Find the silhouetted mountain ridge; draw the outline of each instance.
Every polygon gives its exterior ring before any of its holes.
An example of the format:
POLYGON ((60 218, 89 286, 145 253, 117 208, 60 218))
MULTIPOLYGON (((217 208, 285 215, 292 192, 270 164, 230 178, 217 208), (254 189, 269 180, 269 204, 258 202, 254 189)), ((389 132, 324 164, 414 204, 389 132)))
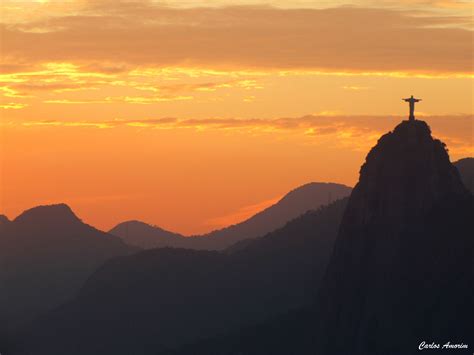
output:
POLYGON ((65 204, 56 204, 52 205, 47 205, 39 206, 26 210, 13 220, 14 223, 26 225, 29 224, 34 224, 41 227, 48 226, 53 226, 53 227, 69 225, 76 225, 81 223, 80 219, 76 216, 69 206, 65 204))
POLYGON ((275 204, 259 212, 245 221, 203 235, 183 238, 178 234, 169 232, 157 227, 151 226, 141 222, 125 222, 112 229, 110 233, 118 236, 132 244, 146 248, 167 246, 203 250, 222 250, 242 240, 260 237, 279 228, 283 227, 286 223, 310 210, 315 210, 327 203, 350 195, 351 188, 344 185, 332 183, 316 183, 312 182, 301 186, 291 191, 275 204))
POLYGON ((72 297, 89 275, 94 270, 106 260, 112 257, 129 253, 135 250, 124 243, 118 238, 98 230, 82 222, 66 204, 40 206, 27 210, 12 221, 2 226, 0 237, 0 281, 2 288, 0 295, 0 314, 2 321, 0 332, 9 331, 26 322, 31 321, 34 317, 55 307, 72 297))
POLYGON ((275 204, 259 212, 245 221, 210 233, 203 236, 209 238, 217 238, 222 241, 223 246, 217 249, 228 247, 238 241, 249 238, 253 238, 262 236, 285 225, 286 223, 310 210, 315 210, 329 202, 348 196, 351 192, 351 188, 344 185, 332 183, 319 183, 313 182, 301 186, 292 190, 275 204))
POLYGON ((91 276, 75 300, 37 321, 32 329, 22 336, 27 349, 34 349, 35 354, 62 354, 67 350, 68 354, 127 354, 131 353, 150 354, 158 353, 163 349, 217 334, 265 319, 270 316, 311 303, 324 272, 347 200, 341 200, 319 210, 307 213, 288 223, 283 227, 263 237, 255 239, 243 249, 230 254, 213 251, 201 251, 167 248, 148 250, 129 256, 112 259, 91 276), (81 324, 78 330, 74 324, 81 324))

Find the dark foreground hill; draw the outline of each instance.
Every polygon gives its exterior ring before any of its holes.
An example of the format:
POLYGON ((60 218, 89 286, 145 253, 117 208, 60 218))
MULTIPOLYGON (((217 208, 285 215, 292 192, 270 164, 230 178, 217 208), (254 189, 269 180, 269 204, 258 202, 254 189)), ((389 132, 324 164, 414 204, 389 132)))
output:
POLYGON ((471 324, 474 311, 474 239, 473 198, 463 184, 456 168, 451 164, 444 143, 432 138, 428 125, 422 121, 404 121, 392 132, 384 135, 369 153, 360 173, 360 178, 350 198, 320 295, 319 304, 321 312, 320 349, 323 354, 416 354, 421 341, 440 343, 468 343, 474 347, 474 329, 471 324), (344 343, 335 341, 344 338, 344 343))
POLYGON ((474 346, 474 329, 471 324, 474 311, 474 241, 473 198, 463 185, 457 170, 450 162, 443 143, 431 137, 429 127, 423 121, 404 121, 394 131, 383 136, 368 155, 360 173, 360 179, 349 200, 326 275, 314 304, 225 335, 186 345, 171 354, 218 355, 273 355, 277 354, 366 355, 381 355, 418 354, 420 344, 439 344, 440 350, 425 350, 438 354, 471 354, 474 346), (449 342, 465 348, 441 348, 449 342))
POLYGON ((305 214, 290 222, 281 229, 248 243, 245 247, 229 253, 164 248, 146 251, 109 261, 90 278, 75 300, 40 319, 23 335, 14 354, 26 354, 28 350, 40 355, 71 354, 158 354, 165 349, 226 332, 244 325, 260 322, 268 317, 307 305, 313 300, 331 253, 332 247, 347 200, 341 200, 317 211, 305 214))
POLYGON ((132 221, 121 223, 108 232, 119 237, 129 244, 147 249, 159 247, 172 247, 202 250, 222 250, 239 241, 263 236, 279 228, 283 227, 286 223, 310 210, 315 210, 331 201, 346 197, 351 193, 351 188, 344 185, 332 183, 308 183, 291 191, 275 204, 271 206, 242 222, 201 236, 185 237, 142 222, 132 221))
POLYGON ((83 223, 74 214, 67 205, 39 206, 26 211, 11 222, 4 218, 0 226, 0 315, 2 331, 0 342, 5 341, 6 333, 20 325, 31 321, 34 317, 55 307, 73 297, 91 273, 106 260, 112 257, 130 253, 133 249, 124 244, 119 238, 109 235, 83 223))

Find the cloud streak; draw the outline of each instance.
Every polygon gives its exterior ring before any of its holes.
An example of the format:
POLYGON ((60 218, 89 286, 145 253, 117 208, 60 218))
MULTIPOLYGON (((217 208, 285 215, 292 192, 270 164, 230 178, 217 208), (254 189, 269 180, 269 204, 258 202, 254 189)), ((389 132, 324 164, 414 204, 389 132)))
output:
MULTIPOLYGON (((308 115, 297 118, 286 118, 268 119, 252 118, 248 119, 228 118, 185 119, 175 118, 164 118, 137 120, 81 121, 60 121, 56 120, 34 121, 27 121, 19 124, 26 127, 69 127, 111 129, 123 127, 145 129, 170 130, 182 129, 193 130, 197 132, 212 131, 222 131, 253 134, 280 134, 284 137, 290 135, 296 135, 304 138, 305 144, 323 144, 329 146, 335 146, 364 151, 370 148, 382 134, 390 130, 405 117, 393 116, 387 117, 373 116, 308 115)), ((428 116, 422 118, 431 124, 435 133, 447 143, 450 150, 460 154, 473 155, 472 139, 471 135, 473 115, 459 115, 457 116, 428 116)), ((10 123, 14 126, 19 123, 10 123)))

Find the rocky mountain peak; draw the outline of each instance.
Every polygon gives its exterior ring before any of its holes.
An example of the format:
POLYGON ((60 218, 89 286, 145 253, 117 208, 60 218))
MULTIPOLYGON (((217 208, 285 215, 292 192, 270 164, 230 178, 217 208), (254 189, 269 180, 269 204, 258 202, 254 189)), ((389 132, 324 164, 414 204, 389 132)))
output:
POLYGON ((360 172, 360 179, 349 199, 318 301, 321 321, 320 336, 323 354, 417 354, 417 345, 424 339, 468 339, 469 319, 463 312, 472 313, 472 302, 464 301, 463 296, 472 286, 472 262, 474 255, 474 240, 471 235, 473 227, 472 216, 473 197, 463 185, 456 167, 450 163, 446 147, 442 142, 432 137, 428 125, 422 121, 403 121, 391 132, 381 137, 375 147, 370 151, 360 172), (427 328, 425 319, 436 320, 427 328), (339 344, 335 339, 345 339, 339 344), (455 318, 451 315, 463 314, 455 318))
POLYGON ((423 121, 403 121, 392 131, 382 136, 375 147, 371 149, 360 172, 360 179, 353 191, 346 215, 348 224, 364 225, 375 221, 379 223, 404 224, 426 212, 434 204, 447 196, 465 194, 466 190, 456 168, 451 164, 445 144, 439 140, 432 137, 429 126, 423 121))

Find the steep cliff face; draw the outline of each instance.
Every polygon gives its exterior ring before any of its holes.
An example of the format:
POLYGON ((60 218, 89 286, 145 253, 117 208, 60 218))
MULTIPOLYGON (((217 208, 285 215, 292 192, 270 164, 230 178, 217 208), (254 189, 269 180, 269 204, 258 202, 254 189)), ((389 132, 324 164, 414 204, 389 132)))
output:
POLYGON ((439 343, 472 341, 468 314, 472 314, 474 245, 472 216, 473 206, 472 196, 465 188, 456 169, 450 162, 444 143, 432 138, 428 125, 422 121, 403 121, 394 131, 383 136, 369 153, 360 173, 360 179, 353 191, 343 218, 334 250, 319 298, 319 308, 321 312, 320 332, 316 335, 323 354, 409 354, 418 352, 418 346, 422 341, 439 343))

